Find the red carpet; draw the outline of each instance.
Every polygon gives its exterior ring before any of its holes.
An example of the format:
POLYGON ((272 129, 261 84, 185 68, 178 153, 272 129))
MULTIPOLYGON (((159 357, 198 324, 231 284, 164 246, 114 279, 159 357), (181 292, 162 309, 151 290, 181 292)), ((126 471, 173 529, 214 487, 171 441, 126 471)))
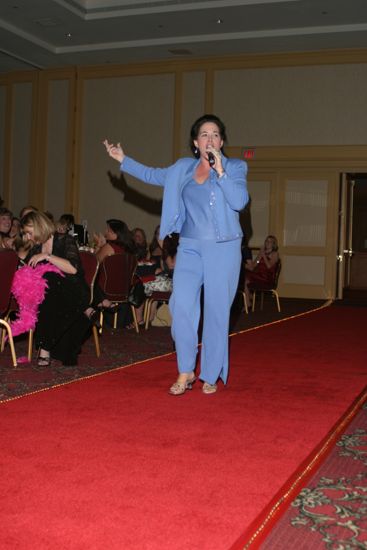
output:
POLYGON ((346 430, 333 447, 329 455, 303 489, 292 499, 283 516, 276 522, 275 526, 259 547, 263 550, 320 550, 327 548, 352 549, 367 548, 367 528, 366 524, 367 486, 367 407, 366 402, 359 411, 346 430))
POLYGON ((366 312, 365 308, 338 308, 330 307, 311 314, 241 334, 231 339, 231 368, 229 384, 215 395, 204 396, 199 385, 182 397, 168 396, 167 388, 175 376, 175 356, 171 355, 0 404, 2 418, 1 489, 2 549, 140 549, 175 549, 226 550, 233 544, 305 458, 327 433, 366 385, 365 342, 366 312))

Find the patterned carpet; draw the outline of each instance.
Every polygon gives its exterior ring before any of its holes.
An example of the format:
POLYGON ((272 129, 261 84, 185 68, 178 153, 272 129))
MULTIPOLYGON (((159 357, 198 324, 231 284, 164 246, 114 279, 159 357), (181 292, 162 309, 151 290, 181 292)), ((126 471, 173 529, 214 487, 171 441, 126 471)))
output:
POLYGON ((284 515, 261 546, 261 550, 289 550, 328 549, 334 550, 367 549, 367 527, 366 523, 367 503, 367 474, 366 470, 367 460, 367 402, 360 411, 336 444, 330 455, 305 487, 293 501, 284 515))
MULTIPOLYGON (((93 339, 89 338, 84 344, 77 367, 64 366, 57 361, 53 361, 50 367, 37 367, 35 356, 32 363, 20 363, 16 369, 11 366, 11 360, 8 345, 0 357, 0 401, 16 398, 25 394, 34 392, 81 378, 94 375, 116 368, 172 352, 174 348, 169 328, 152 327, 148 330, 142 329, 138 335, 135 331, 122 328, 114 329, 106 327, 100 338, 101 356, 97 359, 93 339)), ((313 309, 321 305, 323 301, 313 300, 281 299, 282 312, 278 313, 274 301, 270 298, 265 301, 263 311, 259 309, 246 315, 242 311, 240 298, 235 301, 232 311, 230 332, 236 332, 271 322, 313 309)), ((26 356, 27 341, 20 337, 16 341, 16 352, 18 357, 26 356)))

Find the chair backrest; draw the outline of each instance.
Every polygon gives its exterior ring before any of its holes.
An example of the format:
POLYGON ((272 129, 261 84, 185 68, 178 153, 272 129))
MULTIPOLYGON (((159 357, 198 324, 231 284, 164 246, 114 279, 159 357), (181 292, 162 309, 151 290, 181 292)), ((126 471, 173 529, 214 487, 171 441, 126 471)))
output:
POLYGON ((18 257, 15 251, 11 250, 4 249, 0 249, 0 315, 4 314, 8 309, 10 303, 11 295, 11 288, 13 280, 14 275, 17 269, 18 263, 18 257))
POLYGON ((106 297, 112 301, 126 301, 128 297, 132 282, 137 262, 136 257, 132 254, 124 252, 105 257, 100 265, 98 281, 99 284, 106 297))
POLYGON ((91 252, 83 250, 80 250, 79 253, 83 269, 86 282, 90 289, 91 295, 90 301, 93 302, 93 295, 94 285, 97 275, 99 267, 99 263, 97 259, 96 255, 91 252))

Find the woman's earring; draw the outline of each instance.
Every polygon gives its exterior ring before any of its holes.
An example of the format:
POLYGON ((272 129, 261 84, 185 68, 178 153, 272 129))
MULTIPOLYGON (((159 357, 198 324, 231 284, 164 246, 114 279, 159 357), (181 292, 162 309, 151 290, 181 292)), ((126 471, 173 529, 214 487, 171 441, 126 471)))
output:
POLYGON ((198 149, 196 146, 194 150, 195 155, 199 154, 198 153, 198 149))

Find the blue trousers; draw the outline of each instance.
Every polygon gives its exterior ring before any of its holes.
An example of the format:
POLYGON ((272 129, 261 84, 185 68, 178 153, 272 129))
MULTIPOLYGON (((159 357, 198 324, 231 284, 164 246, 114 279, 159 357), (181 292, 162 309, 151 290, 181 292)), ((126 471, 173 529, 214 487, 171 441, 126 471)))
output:
POLYGON ((228 375, 228 337, 230 309, 237 290, 241 261, 241 239, 218 243, 210 240, 199 240, 181 237, 176 258, 173 280, 173 293, 169 304, 172 317, 172 335, 175 342, 178 361, 178 369, 180 373, 188 373, 195 369, 198 344, 198 328, 201 311, 200 304, 201 288, 204 287, 204 302, 202 344, 200 365, 201 369, 200 378, 213 385, 220 377, 226 383, 228 375))

